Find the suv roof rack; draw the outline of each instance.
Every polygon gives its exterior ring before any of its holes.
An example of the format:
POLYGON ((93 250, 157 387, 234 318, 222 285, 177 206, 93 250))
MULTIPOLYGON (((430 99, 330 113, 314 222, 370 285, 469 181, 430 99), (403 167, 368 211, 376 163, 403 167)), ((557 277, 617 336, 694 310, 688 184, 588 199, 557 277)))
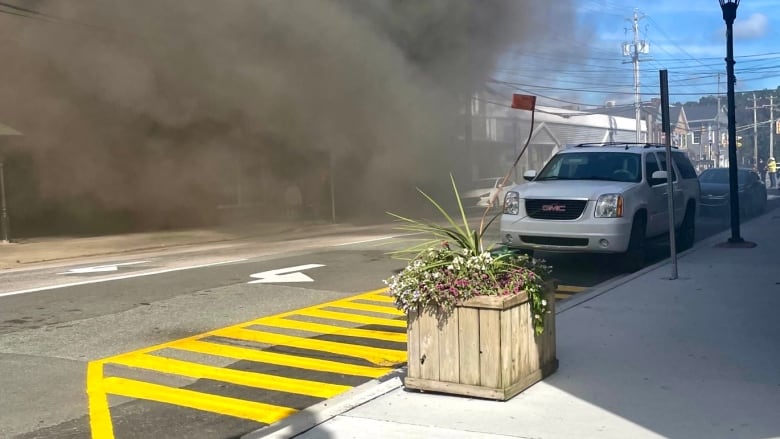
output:
MULTIPOLYGON (((591 143, 583 143, 575 145, 576 148, 583 147, 603 147, 608 146, 623 147, 627 149, 632 146, 641 146, 644 148, 652 148, 654 147, 665 148, 665 145, 645 142, 593 142, 591 143)), ((677 149, 677 146, 672 146, 672 148, 677 149)))

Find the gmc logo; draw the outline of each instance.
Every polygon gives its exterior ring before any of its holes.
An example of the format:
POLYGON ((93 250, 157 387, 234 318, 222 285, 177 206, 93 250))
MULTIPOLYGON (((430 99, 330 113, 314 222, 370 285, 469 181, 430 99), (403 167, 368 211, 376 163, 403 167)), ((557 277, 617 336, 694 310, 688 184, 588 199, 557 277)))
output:
POLYGON ((549 204, 545 205, 542 205, 542 211, 549 212, 565 212, 566 210, 566 206, 562 204, 549 204))

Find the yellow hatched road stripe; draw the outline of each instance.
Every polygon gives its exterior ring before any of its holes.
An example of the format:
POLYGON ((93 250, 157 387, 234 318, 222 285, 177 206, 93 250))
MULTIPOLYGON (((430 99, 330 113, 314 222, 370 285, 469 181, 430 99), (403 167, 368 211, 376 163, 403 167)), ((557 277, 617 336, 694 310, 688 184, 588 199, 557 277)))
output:
POLYGON ((104 378, 103 371, 103 363, 99 361, 93 361, 88 363, 87 370, 87 390, 89 406, 89 414, 91 437, 94 439, 114 439, 113 428, 108 401, 108 396, 105 391, 103 383, 104 378))
POLYGON ((211 332, 212 335, 272 345, 280 345, 326 352, 365 359, 371 363, 381 366, 392 366, 406 361, 406 350, 396 350, 336 342, 290 336, 240 328, 225 328, 227 329, 211 332))
POLYGON ((125 397, 148 400, 180 406, 270 424, 276 422, 297 412, 296 409, 234 398, 203 393, 185 389, 166 386, 117 377, 103 378, 103 385, 106 393, 125 397))
POLYGON ((566 299, 572 297, 572 294, 562 293, 556 293, 555 296, 556 299, 566 299))
POLYGON ((115 358, 111 363, 135 368, 139 368, 198 379, 207 379, 239 385, 270 390, 299 394, 322 398, 329 398, 349 390, 351 386, 338 385, 307 380, 297 379, 212 366, 151 355, 141 354, 115 358))
POLYGON ((256 323, 261 325, 294 330, 300 330, 323 334, 329 334, 374 339, 402 343, 406 343, 406 333, 370 330, 355 328, 348 328, 339 326, 300 321, 296 320, 272 318, 265 318, 256 323))
POLYGON ((332 361, 290 355, 239 347, 201 341, 188 340, 181 343, 172 344, 171 348, 204 354, 214 355, 241 360, 246 360, 310 370, 365 377, 378 378, 392 372, 391 368, 354 365, 332 361))
POLYGON ((306 309, 295 314, 299 315, 334 320, 345 321, 355 323, 360 323, 368 325, 377 325, 406 328, 407 324, 405 320, 390 319, 370 316, 359 314, 354 314, 337 312, 318 309, 306 309))
POLYGON ((366 294, 368 295, 363 295, 359 297, 359 299, 363 299, 371 301, 381 302, 388 303, 394 303, 394 299, 390 296, 389 296, 382 294, 366 294))
POLYGON ((567 293, 578 293, 583 291, 587 289, 587 287, 568 285, 560 285, 556 288, 556 292, 567 293))
POLYGON ((386 306, 372 305, 361 303, 344 300, 331 302, 322 305, 319 307, 332 307, 349 309, 367 311, 400 316, 405 314, 396 308, 391 306, 386 306))

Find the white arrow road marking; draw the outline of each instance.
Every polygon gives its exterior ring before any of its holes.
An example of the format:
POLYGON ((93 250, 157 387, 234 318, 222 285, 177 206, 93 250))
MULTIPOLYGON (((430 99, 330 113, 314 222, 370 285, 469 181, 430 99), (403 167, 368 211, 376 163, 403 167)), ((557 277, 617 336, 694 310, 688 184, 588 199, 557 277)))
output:
POLYGON ((103 272, 118 271, 118 266, 134 265, 151 262, 149 261, 137 261, 133 262, 121 263, 110 265, 105 265, 88 267, 78 268, 71 269, 66 272, 58 273, 59 274, 75 274, 94 273, 103 272))
POLYGON ((312 278, 304 274, 299 272, 300 271, 312 268, 322 267, 322 264, 308 264, 272 270, 256 273, 249 276, 258 280, 248 282, 249 284, 262 283, 300 282, 313 282, 312 278))
POLYGON ((6 292, 0 292, 0 298, 3 297, 30 293, 64 288, 120 280, 129 279, 139 277, 156 275, 185 270, 196 269, 235 263, 247 261, 245 259, 239 259, 206 264, 165 269, 149 272, 134 273, 105 278, 101 278, 58 285, 53 285, 29 289, 6 292))

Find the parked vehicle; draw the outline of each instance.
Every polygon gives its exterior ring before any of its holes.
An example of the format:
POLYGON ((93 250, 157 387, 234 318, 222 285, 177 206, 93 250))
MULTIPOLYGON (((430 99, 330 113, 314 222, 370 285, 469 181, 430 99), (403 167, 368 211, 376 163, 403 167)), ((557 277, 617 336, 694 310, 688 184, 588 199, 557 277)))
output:
POLYGON ((515 181, 507 180, 505 184, 501 186, 504 177, 491 177, 479 179, 474 181, 467 190, 462 193, 461 199, 465 207, 480 207, 484 208, 489 206, 492 199, 493 205, 501 205, 508 188, 515 185, 515 181))
MULTIPOLYGON (((559 252, 611 253, 624 255, 620 260, 628 271, 643 267, 647 239, 669 233, 668 190, 665 145, 622 143, 583 144, 557 152, 538 174, 533 170, 525 172, 524 177, 528 183, 510 188, 505 197, 500 229, 502 241, 509 248, 531 253, 537 250, 559 252)), ((677 248, 683 250, 693 246, 695 234, 695 219, 699 198, 699 185, 695 169, 685 154, 675 148, 672 152, 672 172, 677 248)))
MULTIPOLYGON (((699 176, 699 180, 701 188, 700 203, 702 215, 713 216, 728 215, 730 211, 730 184, 728 168, 715 168, 703 171, 699 176)), ((757 172, 746 168, 739 168, 737 172, 737 179, 739 206, 741 215, 746 216, 760 214, 765 210, 767 203, 767 189, 757 172)))

